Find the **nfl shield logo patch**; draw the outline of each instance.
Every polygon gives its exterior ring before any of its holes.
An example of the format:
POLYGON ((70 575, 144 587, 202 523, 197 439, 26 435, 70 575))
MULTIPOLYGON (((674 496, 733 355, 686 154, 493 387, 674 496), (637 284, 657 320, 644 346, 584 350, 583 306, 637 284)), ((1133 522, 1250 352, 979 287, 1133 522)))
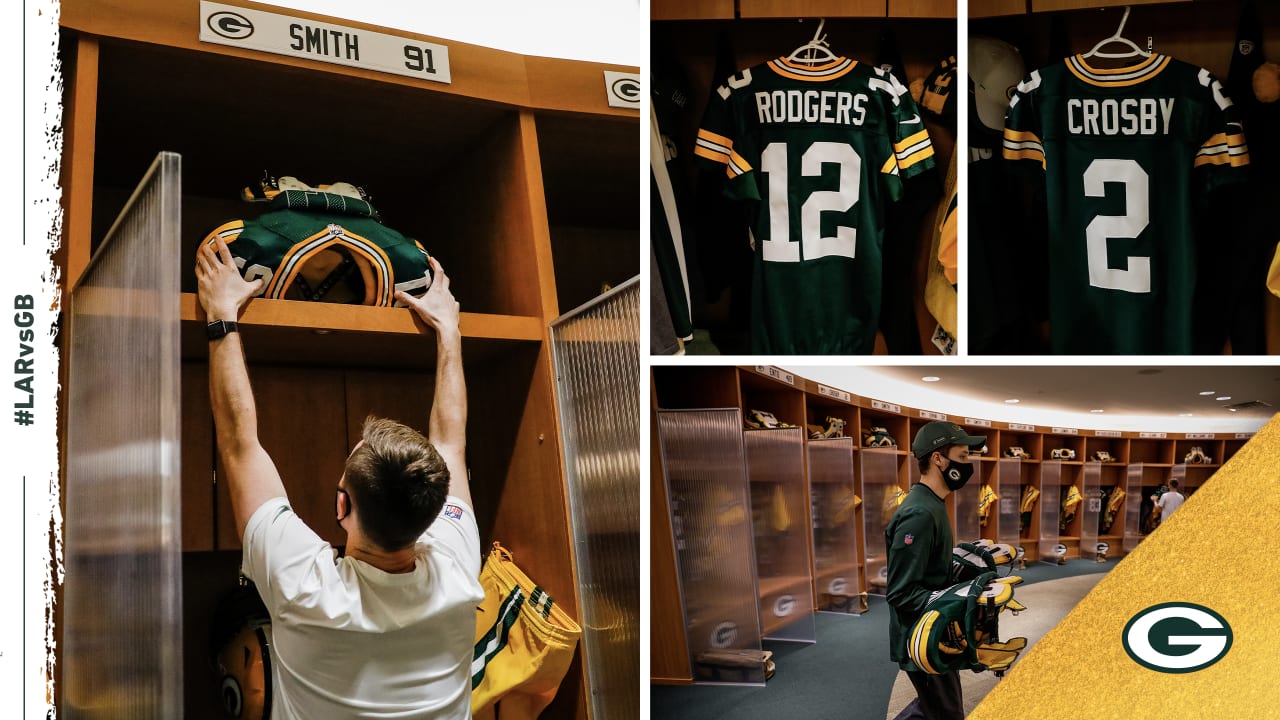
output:
POLYGON ((462 515, 462 508, 459 506, 450 504, 445 506, 444 511, 444 515, 449 518, 456 519, 461 519, 462 515))
POLYGON ((913 544, 914 540, 914 536, 911 534, 906 534, 904 537, 904 544, 909 545, 913 544))

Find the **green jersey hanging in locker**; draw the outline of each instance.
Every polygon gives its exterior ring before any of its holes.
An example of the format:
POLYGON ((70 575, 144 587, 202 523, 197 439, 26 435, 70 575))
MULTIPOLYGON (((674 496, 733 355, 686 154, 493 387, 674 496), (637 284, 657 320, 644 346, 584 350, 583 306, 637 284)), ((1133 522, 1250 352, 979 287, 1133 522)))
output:
POLYGON ((725 167, 727 195, 757 205, 751 236, 754 253, 752 292, 751 351, 758 354, 860 354, 872 352, 880 313, 885 204, 901 197, 902 181, 934 166, 933 150, 912 96, 892 74, 844 57, 814 67, 780 58, 740 72, 713 93, 698 136, 695 154, 725 167))
POLYGON ((1183 354, 1192 352, 1192 306, 1196 277, 1192 206, 1214 185, 1240 180, 1249 161, 1243 130, 1218 81, 1207 70, 1156 53, 1127 68, 1094 69, 1079 55, 1032 73, 1019 85, 1006 114, 1004 158, 1045 174, 1049 233, 1049 308, 1052 351, 1070 354, 1183 354))

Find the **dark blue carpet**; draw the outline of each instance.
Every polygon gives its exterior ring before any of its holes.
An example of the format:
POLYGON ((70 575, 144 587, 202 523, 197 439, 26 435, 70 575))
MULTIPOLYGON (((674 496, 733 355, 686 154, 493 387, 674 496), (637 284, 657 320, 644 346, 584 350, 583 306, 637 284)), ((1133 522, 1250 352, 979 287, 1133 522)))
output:
MULTIPOLYGON (((674 686, 652 685, 650 691, 650 717, 666 720, 729 718, 736 720, 789 720, 794 717, 809 720, 883 720, 899 668, 888 657, 888 607, 882 597, 871 596, 868 611, 861 616, 818 613, 816 620, 817 644, 765 641, 764 648, 773 650, 777 671, 765 687, 718 686, 714 685, 674 686)), ((1116 559, 1103 564, 1077 558, 1061 566, 1037 562, 1029 563, 1026 570, 1017 572, 1027 583, 1106 571, 1115 566, 1116 559)))

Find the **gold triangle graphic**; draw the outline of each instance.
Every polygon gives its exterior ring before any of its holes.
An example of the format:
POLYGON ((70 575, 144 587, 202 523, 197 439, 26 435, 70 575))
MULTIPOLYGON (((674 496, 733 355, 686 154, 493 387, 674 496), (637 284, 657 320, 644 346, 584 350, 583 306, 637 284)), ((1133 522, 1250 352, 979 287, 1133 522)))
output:
POLYGON ((1276 416, 1154 533, 1147 537, 1018 662, 967 718, 974 720, 1085 718, 1092 720, 1122 719, 1241 718, 1280 717, 1280 696, 1274 670, 1280 662, 1280 642, 1276 632, 1280 603, 1280 416, 1276 416), (1128 655, 1121 639, 1127 623, 1146 608, 1169 602, 1195 603, 1221 614, 1231 628, 1233 642, 1218 662, 1195 672, 1169 673, 1144 668, 1128 655))

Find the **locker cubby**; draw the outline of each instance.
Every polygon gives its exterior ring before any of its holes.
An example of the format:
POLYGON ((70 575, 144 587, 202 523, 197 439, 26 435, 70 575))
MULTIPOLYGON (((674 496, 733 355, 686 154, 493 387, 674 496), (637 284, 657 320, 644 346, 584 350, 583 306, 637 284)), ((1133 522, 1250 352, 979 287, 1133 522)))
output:
POLYGON ((1020 447, 1031 456, 1022 458, 1023 463, 1032 462, 1038 462, 1045 459, 1044 448, 1044 439, 1042 435, 1022 431, 1004 430, 1000 432, 999 447, 999 456, 1008 458, 1008 451, 1014 447, 1020 447))
POLYGON ((1159 465, 1168 466, 1173 464, 1173 444, 1163 440, 1145 439, 1132 439, 1129 446, 1129 463, 1141 463, 1145 465, 1159 465))
POLYGON ((1109 462, 1101 463, 1106 466, 1119 466, 1128 462, 1128 453, 1129 441, 1120 438, 1100 437, 1085 437, 1084 442, 1084 461, 1093 461, 1097 459, 1096 453, 1100 451, 1105 452, 1113 459, 1109 462))
POLYGON ((1073 457, 1067 458, 1061 458, 1064 462, 1081 464, 1085 459, 1084 451, 1085 441, 1083 437, 1068 435, 1052 435, 1043 438, 1043 445, 1044 461, 1053 459, 1053 451, 1066 449, 1072 451, 1073 457))
POLYGON ((880 411, 863 408, 861 412, 860 427, 857 437, 859 447, 867 448, 866 439, 876 428, 883 428, 893 440, 895 444, 893 448, 869 448, 879 450, 891 450, 910 455, 910 444, 913 437, 910 418, 898 416, 880 411))
POLYGON ((749 420, 751 411, 756 410, 772 413, 779 422, 804 428, 806 419, 803 391, 794 385, 762 375, 753 370, 744 369, 739 372, 742 396, 743 418, 745 423, 749 420))

